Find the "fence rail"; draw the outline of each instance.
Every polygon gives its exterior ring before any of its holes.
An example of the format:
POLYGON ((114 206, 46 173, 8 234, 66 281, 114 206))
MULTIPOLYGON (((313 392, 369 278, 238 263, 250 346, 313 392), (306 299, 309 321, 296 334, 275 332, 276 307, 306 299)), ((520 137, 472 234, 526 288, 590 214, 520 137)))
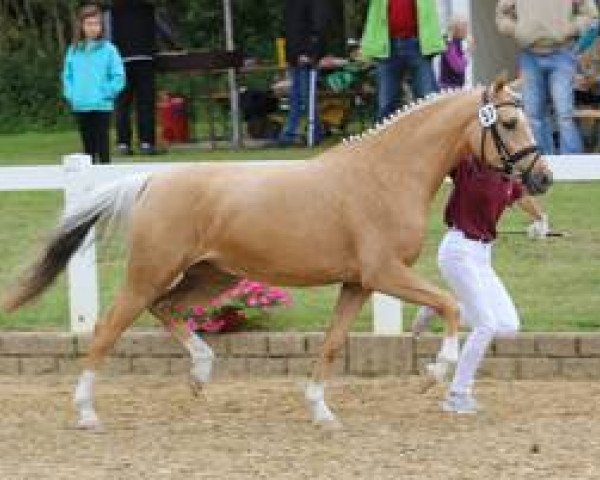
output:
MULTIPOLYGON (((132 174, 161 172, 187 164, 159 163, 98 165, 92 165, 88 156, 79 154, 64 156, 62 165, 38 166, 14 166, 0 167, 0 191, 47 190, 60 190, 64 191, 65 207, 74 204, 98 185, 132 174)), ((93 245, 88 248, 80 249, 71 260, 68 267, 68 283, 71 332, 79 333, 92 331, 98 315, 98 288, 96 254, 94 243, 94 231, 91 231, 87 240, 93 245)), ((579 156, 556 156, 548 158, 557 181, 600 181, 600 155, 583 155, 579 156)), ((399 300, 376 292, 373 302, 373 328, 375 333, 388 334, 396 334, 402 332, 402 305, 399 300)), ((282 160, 260 161, 229 162, 241 166, 284 164, 294 162, 282 160)))

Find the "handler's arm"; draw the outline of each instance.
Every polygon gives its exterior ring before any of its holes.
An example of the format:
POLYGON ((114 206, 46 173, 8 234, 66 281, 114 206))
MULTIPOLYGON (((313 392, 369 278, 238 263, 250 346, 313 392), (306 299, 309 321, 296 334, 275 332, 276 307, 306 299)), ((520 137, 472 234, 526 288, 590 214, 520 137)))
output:
POLYGON ((548 215, 544 213, 539 203, 530 195, 523 195, 517 202, 520 208, 530 215, 535 220, 528 227, 526 231, 529 238, 536 239, 541 239, 546 237, 550 231, 549 224, 548 215))
POLYGON ((538 202, 533 196, 529 195, 525 195, 517 201, 518 206, 525 212, 533 219, 537 221, 542 220, 546 217, 541 206, 538 202))

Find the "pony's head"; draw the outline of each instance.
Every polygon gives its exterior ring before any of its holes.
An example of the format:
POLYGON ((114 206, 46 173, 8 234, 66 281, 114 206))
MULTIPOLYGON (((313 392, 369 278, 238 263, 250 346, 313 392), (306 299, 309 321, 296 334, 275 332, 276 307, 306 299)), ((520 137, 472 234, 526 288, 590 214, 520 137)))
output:
POLYGON ((546 192, 553 182, 552 172, 538 151, 530 126, 521 106, 520 101, 508 86, 505 78, 500 77, 491 86, 485 89, 482 95, 477 118, 468 129, 470 147, 481 161, 508 174, 520 177, 530 194, 541 194, 546 192))

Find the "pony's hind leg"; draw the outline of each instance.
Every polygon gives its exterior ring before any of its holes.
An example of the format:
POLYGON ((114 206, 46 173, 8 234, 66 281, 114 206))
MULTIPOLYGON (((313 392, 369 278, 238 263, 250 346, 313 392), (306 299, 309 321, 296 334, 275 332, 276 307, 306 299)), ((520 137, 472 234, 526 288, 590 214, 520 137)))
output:
POLYGON ((202 339, 188 330, 172 322, 176 308, 188 308, 198 305, 205 306, 212 299, 233 285, 239 278, 216 268, 207 262, 202 262, 191 267, 187 270, 177 284, 152 304, 150 310, 188 351, 192 361, 192 367, 190 371, 192 392, 196 394, 203 385, 209 381, 214 357, 211 347, 202 339))
POLYGON ((163 256, 161 263, 151 262, 146 255, 142 255, 140 250, 133 251, 129 260, 125 283, 118 293, 116 299, 106 314, 103 320, 97 324, 84 363, 84 370, 79 378, 75 393, 74 400, 79 412, 78 428, 87 429, 96 429, 101 426, 93 406, 93 390, 96 372, 100 367, 106 355, 126 329, 134 322, 141 312, 149 306, 168 286, 176 278, 179 269, 176 258, 163 256))
POLYGON ((331 323, 326 335, 319 360, 315 368, 313 379, 307 386, 305 396, 310 408, 312 417, 315 423, 327 425, 338 425, 337 420, 327 405, 324 398, 325 382, 330 376, 333 363, 338 352, 345 342, 351 324, 372 292, 356 284, 342 284, 331 323))
POLYGON ((137 295, 125 288, 120 293, 103 320, 97 324, 87 355, 84 361, 84 370, 80 377, 75 391, 74 402, 79 411, 78 427, 84 429, 97 429, 101 427, 93 405, 93 388, 95 381, 96 372, 100 367, 107 353, 114 345, 123 332, 137 317, 147 305, 147 298, 137 295))

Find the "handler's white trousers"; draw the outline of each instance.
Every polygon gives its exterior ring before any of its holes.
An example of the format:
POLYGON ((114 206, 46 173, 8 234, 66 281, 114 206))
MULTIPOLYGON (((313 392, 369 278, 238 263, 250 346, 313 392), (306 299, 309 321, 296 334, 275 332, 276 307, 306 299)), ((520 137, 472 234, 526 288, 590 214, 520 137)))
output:
POLYGON ((520 323, 516 309, 505 287, 491 266, 492 244, 467 239, 460 230, 450 230, 441 242, 438 252, 438 264, 442 275, 454 292, 460 303, 462 321, 472 329, 462 348, 450 389, 452 393, 470 394, 476 372, 485 355, 487 349, 494 337, 500 335, 511 335, 518 331, 520 323))

